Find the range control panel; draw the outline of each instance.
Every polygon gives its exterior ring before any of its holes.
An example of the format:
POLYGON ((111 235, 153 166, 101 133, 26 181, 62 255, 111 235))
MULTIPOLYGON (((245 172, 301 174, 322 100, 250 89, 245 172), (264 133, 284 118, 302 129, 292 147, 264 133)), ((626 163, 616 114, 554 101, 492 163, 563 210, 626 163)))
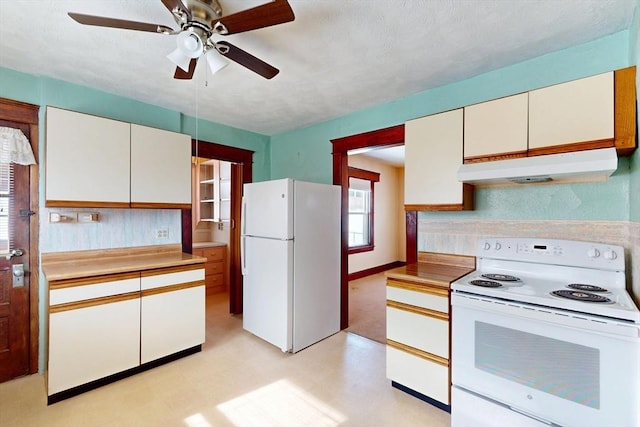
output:
POLYGON ((484 258, 539 263, 620 271, 624 271, 625 266, 624 257, 624 250, 622 246, 590 242, 553 239, 509 238, 486 238, 478 240, 477 257, 484 258))

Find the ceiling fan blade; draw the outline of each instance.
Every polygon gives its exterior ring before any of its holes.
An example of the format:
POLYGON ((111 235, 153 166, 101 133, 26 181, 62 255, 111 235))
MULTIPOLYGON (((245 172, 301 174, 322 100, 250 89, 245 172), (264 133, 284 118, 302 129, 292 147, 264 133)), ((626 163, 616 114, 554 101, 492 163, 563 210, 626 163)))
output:
POLYGON ((192 78, 195 71, 196 66, 197 62, 197 58, 192 58, 189 64, 189 70, 185 72, 184 70, 177 66, 174 75, 174 79, 188 80, 192 78))
POLYGON ((133 21, 97 16, 69 12, 68 15, 77 22, 81 24, 87 25, 107 27, 143 31, 157 33, 173 33, 173 29, 162 25, 133 21))
POLYGON ((225 41, 221 41, 216 44, 226 47, 218 50, 222 55, 239 64, 251 70, 267 79, 271 79, 279 73, 278 69, 241 49, 225 41))
POLYGON ((174 10, 178 10, 182 12, 186 17, 189 20, 191 20, 191 13, 189 9, 185 7, 181 0, 161 0, 165 7, 173 14, 174 10))
POLYGON ((234 34, 279 24, 292 21, 295 19, 293 11, 287 0, 274 0, 274 1, 252 8, 212 21, 212 28, 220 34, 234 34))

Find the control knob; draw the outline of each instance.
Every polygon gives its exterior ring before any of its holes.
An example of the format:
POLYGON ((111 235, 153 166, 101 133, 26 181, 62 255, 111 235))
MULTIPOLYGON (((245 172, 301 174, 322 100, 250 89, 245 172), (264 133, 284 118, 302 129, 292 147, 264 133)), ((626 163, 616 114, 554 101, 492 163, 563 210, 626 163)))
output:
POLYGON ((600 255, 600 251, 596 248, 591 248, 590 250, 589 248, 587 255, 591 258, 598 258, 600 255))
POLYGON ((617 254, 615 251, 611 250, 606 250, 603 254, 604 258, 608 260, 614 260, 617 258, 617 254))

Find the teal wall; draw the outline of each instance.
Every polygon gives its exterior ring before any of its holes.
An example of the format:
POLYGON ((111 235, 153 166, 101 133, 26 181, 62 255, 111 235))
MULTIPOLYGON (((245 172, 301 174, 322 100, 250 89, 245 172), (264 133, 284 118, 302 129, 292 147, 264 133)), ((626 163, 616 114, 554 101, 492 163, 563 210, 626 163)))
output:
MULTIPOLYGON (((41 106, 40 113, 41 123, 44 123, 45 106, 50 105, 72 110, 163 129, 190 134, 192 138, 196 136, 196 119, 178 112, 86 87, 54 79, 21 73, 0 67, 0 97, 26 102, 41 106)), ((259 181, 270 177, 269 136, 222 125, 199 119, 197 129, 199 139, 254 151, 254 175, 259 181)), ((44 126, 41 126, 40 150, 44 153, 44 126)))
MULTIPOLYGON (((630 31, 622 31, 585 44, 549 54, 465 80, 429 90, 319 124, 273 136, 271 140, 272 178, 288 177, 332 183, 331 139, 400 124, 407 120, 496 98, 633 65, 630 59, 630 31)), ((469 212, 420 212, 420 218, 468 218, 487 219, 492 218, 591 220, 629 220, 630 163, 628 159, 620 159, 618 170, 608 182, 583 184, 531 186, 502 189, 476 189, 476 210, 469 212)))
MULTIPOLYGON (((196 119, 174 111, 55 79, 21 73, 0 67, 0 97, 26 102, 40 106, 40 125, 39 152, 44 154, 45 116, 45 106, 49 105, 95 115, 188 134, 198 138, 203 140, 246 149, 254 151, 253 177, 257 180, 269 179, 270 173, 269 137, 251 132, 198 119, 196 128, 196 119)), ((40 176, 40 234, 39 239, 41 252, 55 252, 73 250, 141 246, 159 243, 149 242, 152 230, 165 226, 173 237, 171 243, 180 242, 181 216, 174 210, 127 209, 115 210, 100 210, 101 216, 111 219, 89 227, 75 228, 51 227, 46 222, 47 210, 44 206, 44 157, 40 155, 40 176)), ((45 350, 46 314, 44 303, 46 299, 46 287, 41 273, 39 287, 39 371, 44 371, 45 350)))

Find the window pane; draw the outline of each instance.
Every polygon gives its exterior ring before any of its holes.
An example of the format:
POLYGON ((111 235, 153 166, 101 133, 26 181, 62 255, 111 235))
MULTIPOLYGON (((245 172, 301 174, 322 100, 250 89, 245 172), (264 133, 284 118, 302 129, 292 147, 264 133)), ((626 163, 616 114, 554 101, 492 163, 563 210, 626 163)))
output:
POLYGON ((370 244, 369 231, 369 219, 370 218, 369 209, 370 191, 354 190, 349 190, 349 246, 361 246, 370 244))
POLYGON ((9 164, 0 163, 0 253, 8 253, 10 241, 9 228, 10 197, 11 179, 11 173, 12 169, 9 164))

